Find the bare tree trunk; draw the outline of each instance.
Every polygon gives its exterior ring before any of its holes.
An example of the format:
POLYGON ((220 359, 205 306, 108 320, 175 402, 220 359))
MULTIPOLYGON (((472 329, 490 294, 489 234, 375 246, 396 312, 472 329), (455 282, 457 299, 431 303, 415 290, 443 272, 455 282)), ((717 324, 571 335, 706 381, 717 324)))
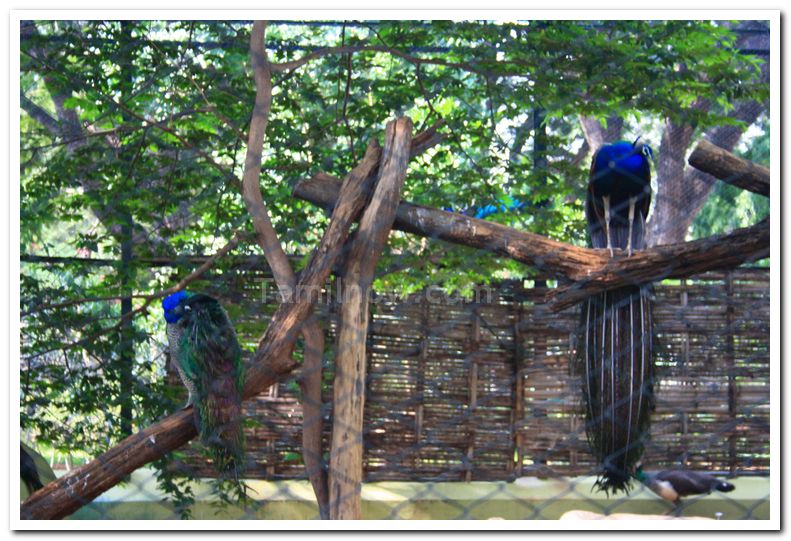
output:
POLYGON ((340 308, 340 325, 337 348, 333 406, 333 430, 331 446, 329 477, 330 499, 330 519, 360 519, 362 514, 361 501, 361 490, 363 467, 363 419, 366 384, 366 345, 369 311, 369 295, 376 266, 392 226, 400 199, 408 163, 412 123, 407 117, 388 123, 378 183, 371 201, 362 215, 359 228, 351 243, 342 274, 343 301, 340 308))
MULTIPOLYGON (((681 243, 686 235, 687 227, 678 217, 679 212, 686 206, 689 188, 683 182, 686 165, 686 151, 691 143, 695 128, 687 124, 678 124, 666 118, 656 163, 657 179, 657 192, 654 197, 654 207, 646 226, 646 246, 652 246, 670 243, 672 238, 681 243)), ((702 102, 698 102, 697 107, 708 107, 702 102)))
POLYGON ((582 116, 579 120, 588 149, 594 153, 604 144, 612 143, 620 139, 623 131, 624 121, 620 116, 612 116, 608 118, 606 127, 595 118, 582 116))

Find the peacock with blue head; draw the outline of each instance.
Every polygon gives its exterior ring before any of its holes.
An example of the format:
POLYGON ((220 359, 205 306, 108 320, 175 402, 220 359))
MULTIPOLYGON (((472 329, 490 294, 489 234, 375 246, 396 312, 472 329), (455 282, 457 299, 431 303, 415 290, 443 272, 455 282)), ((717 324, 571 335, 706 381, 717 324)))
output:
MULTIPOLYGON (((586 432, 591 451, 599 463, 597 486, 606 492, 628 491, 638 462, 642 456, 650 424, 650 414, 654 406, 653 387, 654 368, 653 355, 652 292, 650 284, 636 284, 593 295, 582 303, 577 353, 573 367, 581 379, 583 401, 586 414, 586 432)), ((612 257, 614 248, 625 249, 628 255, 645 247, 645 222, 651 202, 651 147, 636 141, 632 143, 621 141, 601 147, 593 157, 587 190, 586 209, 591 248, 608 248, 612 257)))
POLYGON ((170 354, 182 381, 189 393, 187 406, 194 405, 195 421, 201 440, 210 451, 210 455, 218 471, 240 471, 244 463, 244 440, 241 422, 241 404, 244 375, 241 351, 233 326, 226 312, 217 300, 206 294, 179 291, 164 298, 162 304, 167 330, 170 354))

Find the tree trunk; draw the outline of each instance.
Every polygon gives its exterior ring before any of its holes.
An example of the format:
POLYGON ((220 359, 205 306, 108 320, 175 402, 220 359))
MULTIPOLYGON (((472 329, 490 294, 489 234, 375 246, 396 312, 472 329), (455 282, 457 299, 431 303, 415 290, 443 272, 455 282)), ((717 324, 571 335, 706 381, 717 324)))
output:
POLYGON ((363 419, 366 383, 366 343, 369 313, 369 295, 377 262, 385 245, 394 220, 407 170, 412 122, 407 118, 401 118, 388 124, 378 183, 375 192, 360 221, 360 226, 351 244, 342 273, 342 303, 340 309, 340 326, 337 343, 336 370, 333 399, 333 431, 331 447, 329 477, 331 519, 361 519, 361 493, 363 462, 363 419))
MULTIPOLYGON (((685 156, 694 130, 689 126, 674 126, 668 121, 670 131, 666 128, 657 164, 657 192, 653 210, 647 223, 646 246, 653 246, 681 242, 685 240, 692 223, 710 194, 715 182, 714 178, 706 173, 685 167, 685 156)), ((732 151, 746 128, 755 122, 761 114, 767 110, 767 105, 752 101, 738 104, 730 116, 743 122, 744 128, 739 126, 721 126, 710 131, 705 137, 711 143, 728 151, 732 151)), ((736 46, 743 48, 769 50, 769 35, 762 33, 743 33, 736 46)), ((762 21, 746 21, 738 25, 740 29, 764 28, 762 21)), ((761 67, 761 82, 769 82, 769 56, 761 67)), ((697 106, 704 107, 709 105, 701 101, 697 106)))

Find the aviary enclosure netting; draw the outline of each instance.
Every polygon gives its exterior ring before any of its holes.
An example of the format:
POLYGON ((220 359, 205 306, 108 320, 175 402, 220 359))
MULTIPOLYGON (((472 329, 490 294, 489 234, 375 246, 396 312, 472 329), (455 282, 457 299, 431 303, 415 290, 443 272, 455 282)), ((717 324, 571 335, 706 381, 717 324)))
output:
MULTIPOLYGON (((364 433, 366 481, 512 480, 523 475, 543 477, 588 475, 597 469, 586 445, 578 379, 570 375, 568 365, 579 320, 577 307, 555 313, 541 308, 547 289, 506 283, 480 289, 472 298, 438 298, 429 303, 423 294, 409 299, 382 299, 374 303, 367 338, 367 377, 364 433)), ((657 406, 645 461, 662 470, 683 462, 693 469, 741 475, 767 474, 769 470, 769 355, 766 339, 769 329, 768 268, 741 269, 730 272, 714 272, 656 286, 657 368, 657 406)), ((248 430, 249 478, 274 479, 305 478, 301 455, 302 412, 299 393, 287 382, 276 385, 247 404, 245 415, 260 422, 248 430)), ((255 343, 260 322, 249 315, 272 313, 275 305, 262 302, 260 289, 249 284, 273 284, 270 275, 247 269, 224 274, 200 288, 225 300, 246 343, 255 343)), ((337 328, 337 305, 330 284, 317 311, 332 344, 337 328)), ((216 474, 194 449, 178 467, 207 478, 216 474)), ((172 368, 168 378, 178 390, 182 385, 172 368)), ((324 391, 324 402, 331 406, 331 384, 324 391)), ((333 370, 330 359, 325 379, 331 383, 333 370)))
MULTIPOLYGON (((690 222, 718 179, 764 198, 769 196, 769 170, 730 152, 747 126, 765 115, 764 94, 737 85, 730 96, 740 107, 729 116, 743 124, 716 124, 703 134, 689 127, 716 114, 710 103, 687 103, 688 95, 671 97, 681 113, 667 118, 656 168, 659 175, 649 249, 626 258, 554 239, 576 239, 579 218, 551 221, 552 214, 579 207, 580 167, 594 149, 624 133, 629 115, 643 106, 660 109, 668 103, 640 100, 606 119, 607 97, 592 90, 588 100, 601 110, 580 111, 577 155, 563 147, 565 104, 549 115, 536 95, 507 161, 530 200, 523 220, 475 219, 475 208, 510 206, 486 184, 475 196, 462 194, 468 176, 455 160, 469 160, 480 177, 486 155, 470 156, 466 114, 454 115, 425 87, 438 69, 460 69, 518 93, 519 62, 494 58, 467 62, 419 57, 425 49, 348 43, 294 59, 292 46, 276 64, 263 47, 267 25, 254 23, 249 43, 256 94, 235 102, 255 106, 246 134, 210 100, 224 103, 231 87, 251 84, 237 72, 223 85, 191 71, 192 113, 214 119, 190 140, 189 125, 172 111, 162 118, 132 101, 156 83, 120 78, 118 88, 106 93, 66 72, 58 82, 57 58, 34 22, 21 25, 29 63, 48 68, 40 83, 53 96, 58 126, 47 122, 41 107, 23 99, 23 108, 66 149, 62 161, 109 145, 123 169, 152 168, 144 176, 126 175, 117 183, 96 184, 90 173, 64 192, 93 197, 89 207, 116 242, 119 259, 98 272, 118 288, 92 299, 56 294, 42 307, 23 308, 30 332, 52 323, 43 315, 85 304, 120 301, 121 315, 93 334, 76 331, 74 342, 29 349, 22 371, 66 359, 98 338, 118 335, 120 348, 99 352, 117 359, 121 396, 140 392, 128 386, 143 325, 138 323, 166 294, 188 287, 210 291, 227 305, 250 354, 244 395, 253 424, 248 433, 250 478, 280 479, 303 475, 301 460, 313 461, 309 476, 325 518, 360 518, 360 482, 387 479, 477 481, 596 473, 579 416, 579 396, 568 370, 580 301, 597 292, 633 284, 655 283, 657 405, 645 459, 653 466, 678 465, 740 475, 768 473, 768 273, 762 268, 740 268, 768 257, 769 221, 683 243, 690 222), (313 139, 284 131, 294 97, 277 97, 299 70, 318 58, 335 53, 348 61, 337 140, 331 142, 342 161, 327 155, 280 167, 276 160, 314 151, 313 139), (352 55, 363 52, 390 55, 414 69, 418 126, 394 113, 371 119, 358 107, 357 114, 371 123, 356 141, 351 135, 352 55), (493 295, 478 303, 369 302, 360 293, 389 273, 430 268, 452 286, 454 269, 476 276, 494 260, 523 279, 492 285, 493 295), (275 305, 255 301, 265 271, 280 288, 319 292, 332 274, 353 285, 345 302, 324 304, 309 295, 275 305), (202 223, 214 226, 211 256, 196 256, 192 268, 179 264, 179 254, 159 255, 157 242, 206 247, 202 223), (303 180, 271 201, 259 175, 268 168, 303 180), (85 128, 78 114, 96 114, 99 126, 104 105, 117 113, 122 127, 107 133, 85 128), (201 219, 192 223, 188 200, 169 201, 194 189, 220 197, 201 202, 201 219), (324 209, 331 218, 297 226, 288 220, 316 210, 299 199, 324 209), (447 203, 426 195, 432 182, 460 189, 447 203), (234 267, 235 252, 255 253, 256 243, 268 259, 248 258, 254 267, 234 267), (275 232, 302 248, 300 263, 286 257, 275 232), (290 219, 271 223, 267 207, 287 202, 290 219), (211 139, 228 134, 238 154, 218 157, 228 142, 211 139), (444 260, 447 244, 473 248, 444 260), (519 158, 528 139, 534 143, 529 161, 519 158), (263 143, 289 150, 261 155, 263 143), (64 126, 90 133, 68 138, 64 126), (199 190, 207 170, 215 185, 199 190), (294 396, 313 410, 303 416, 294 396), (96 92, 94 106, 78 92, 96 92), (684 204, 684 217, 667 209, 684 204), (695 149, 685 169, 685 149, 695 149), (375 266, 382 255, 388 272, 375 266), (565 194, 553 199, 552 186, 565 194), (58 94, 64 86, 76 96, 58 94), (130 189, 142 199, 129 201, 130 189)), ((92 461, 38 491, 21 506, 23 518, 58 518, 72 513, 143 465, 167 458, 166 472, 209 474, 206 464, 188 450, 186 462, 169 454, 195 437, 189 409, 178 411, 144 427, 140 401, 120 399, 121 435, 130 434, 92 461)), ((516 28, 509 39, 558 39, 557 31, 619 34, 619 25, 535 23, 530 30, 516 28)), ((750 21, 734 27, 735 40, 725 45, 748 58, 769 33, 761 23, 750 21)), ((118 25, 124 44, 111 60, 121 66, 147 66, 133 51, 145 22, 118 25)), ((51 257, 29 252, 22 261, 49 269, 102 267, 90 257, 51 257)), ((195 51, 236 44, 251 25, 238 22, 223 28, 244 29, 218 42, 194 44, 191 34, 176 69, 195 51)), ((61 37, 68 46, 97 38, 76 24, 61 37)), ((484 104, 495 141, 498 109, 484 104)), ((96 251, 91 235, 80 235, 79 250, 96 251)), ((580 56, 586 45, 579 36, 565 44, 580 56)), ((765 86, 769 68, 757 61, 752 66, 765 86)), ((677 87, 686 89, 688 71, 678 70, 677 87)), ((640 26, 647 34, 663 27, 659 23, 640 26)), ((29 220, 40 206, 32 205, 22 217, 29 220)))

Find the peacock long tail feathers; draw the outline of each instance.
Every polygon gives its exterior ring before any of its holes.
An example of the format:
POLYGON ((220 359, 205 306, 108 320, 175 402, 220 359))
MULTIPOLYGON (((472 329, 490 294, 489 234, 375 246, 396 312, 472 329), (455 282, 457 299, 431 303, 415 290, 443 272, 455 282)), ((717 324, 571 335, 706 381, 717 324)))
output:
MULTIPOLYGON (((575 370, 582 380, 583 401, 586 413, 586 430, 589 447, 600 465, 600 474, 595 486, 607 493, 628 492, 636 466, 642 455, 650 423, 650 414, 654 406, 653 383, 654 378, 652 304, 652 289, 650 285, 626 287, 594 295, 582 303, 575 370)), ((589 189, 586 211, 592 248, 604 248, 608 245, 603 219, 595 210, 592 195, 589 189)), ((629 238, 629 223, 618 216, 623 214, 615 208, 609 225, 612 247, 626 249, 629 238)), ((639 250, 645 247, 645 216, 642 209, 636 209, 632 232, 632 247, 639 250)))
POLYGON ((200 438, 209 450, 211 458, 217 470, 221 472, 233 472, 237 477, 244 464, 244 435, 241 423, 241 389, 237 390, 233 375, 220 375, 213 381, 202 382, 207 385, 208 389, 205 399, 201 401, 195 410, 200 431, 200 438))
POLYGON ((586 430, 590 448, 601 466, 601 474, 595 486, 606 492, 628 491, 635 468, 642 455, 644 440, 648 433, 650 417, 654 402, 652 384, 653 380, 651 298, 650 286, 623 288, 594 295, 583 304, 581 327, 583 336, 578 356, 577 371, 581 377, 586 417, 586 430))

